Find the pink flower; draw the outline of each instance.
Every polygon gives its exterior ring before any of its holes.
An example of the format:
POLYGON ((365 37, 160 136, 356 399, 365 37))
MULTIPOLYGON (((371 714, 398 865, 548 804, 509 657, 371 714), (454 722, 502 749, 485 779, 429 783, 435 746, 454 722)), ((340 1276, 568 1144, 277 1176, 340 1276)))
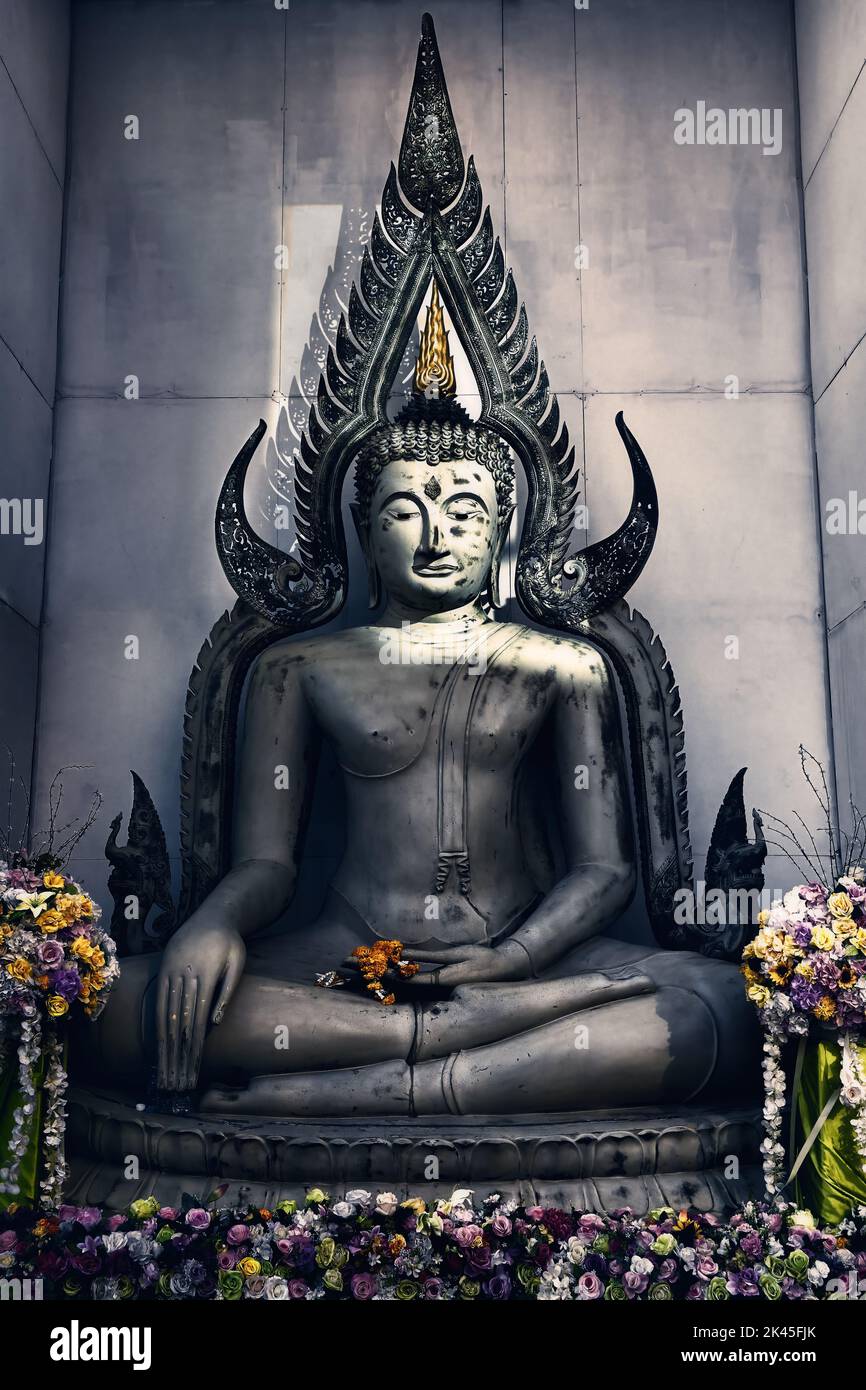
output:
POLYGON ((481 1229, 477 1224, 470 1223, 457 1228, 454 1233, 454 1238, 456 1242, 462 1249, 471 1246, 481 1235, 481 1229))
POLYGON ((578 1279, 578 1298, 585 1301, 597 1299, 603 1296, 604 1286, 596 1273, 592 1272, 586 1272, 578 1279))

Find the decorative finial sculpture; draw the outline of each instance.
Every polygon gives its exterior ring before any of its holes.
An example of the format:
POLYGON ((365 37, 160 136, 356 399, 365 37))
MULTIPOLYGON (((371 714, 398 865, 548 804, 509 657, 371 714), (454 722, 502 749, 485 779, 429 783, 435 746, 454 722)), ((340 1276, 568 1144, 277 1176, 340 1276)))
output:
POLYGON ((432 293, 414 373, 414 389, 416 393, 430 397, 454 397, 456 389, 456 379, 453 359, 450 349, 447 330, 444 325, 444 315, 435 279, 432 284, 432 293))

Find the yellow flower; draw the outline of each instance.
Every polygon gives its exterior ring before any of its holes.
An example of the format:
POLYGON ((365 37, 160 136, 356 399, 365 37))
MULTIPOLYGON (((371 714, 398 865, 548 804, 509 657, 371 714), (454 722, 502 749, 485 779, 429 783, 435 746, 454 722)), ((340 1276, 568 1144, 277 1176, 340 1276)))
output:
POLYGON ((812 928, 812 945, 820 950, 831 950, 835 944, 836 940, 834 932, 830 928, 823 926, 816 926, 812 928))
POLYGON ((853 904, 851 899, 846 892, 838 892, 830 895, 827 901, 827 905, 829 910, 834 917, 841 918, 845 918, 850 917, 853 909, 853 904))
POLYGON ((866 928, 858 927, 851 937, 851 942, 862 952, 866 953, 866 928))
POLYGON ((762 977, 759 972, 755 971, 751 966, 746 965, 740 968, 743 975, 749 984, 759 983, 762 977))
POLYGON ((64 887, 65 880, 62 876, 49 871, 43 875, 43 886, 50 889, 59 889, 64 887))
POLYGON ((768 909, 760 909, 758 916, 758 925, 764 928, 769 920, 770 913, 768 909))
POLYGON ((64 914, 67 921, 74 921, 92 915, 93 907, 91 899, 85 894, 58 894, 55 903, 56 909, 64 914))
POLYGON ((756 984, 751 984, 747 991, 748 998, 760 1008, 766 1007, 771 997, 771 993, 766 987, 756 984))
POLYGON ((252 1257, 248 1256, 239 1261, 237 1267, 239 1271, 247 1277, 259 1274, 261 1270, 261 1265, 259 1261, 252 1257))
POLYGON ((54 909, 50 909, 43 912, 38 919, 40 930, 47 934, 51 934, 63 928, 66 924, 64 917, 54 909))
POLYGON ((1 942, 9 938, 13 933, 13 927, 7 922, 0 922, 0 942, 1 942))
POLYGON ((67 1001, 61 996, 56 994, 49 997, 47 1004, 48 1013, 52 1017, 61 1017, 67 1013, 69 1006, 67 1001))
POLYGON ((31 964, 24 957, 18 957, 7 965, 7 973, 14 979, 20 982, 25 983, 31 979, 33 973, 31 964))
POLYGON ((813 1015, 818 1019, 824 1021, 832 1020, 835 1016, 835 1006, 833 1000, 828 996, 824 996, 816 1006, 812 1010, 813 1015))
POLYGON ((783 986, 787 984, 792 974, 792 968, 790 964, 781 964, 769 971, 769 977, 777 986, 783 986))
POLYGON ((426 1210, 426 1204, 423 1199, 415 1197, 406 1200, 400 1204, 401 1208, 406 1209, 412 1212, 417 1216, 423 1214, 426 1210))
POLYGON ((71 945, 71 953, 87 961, 91 957, 95 949, 91 941, 87 937, 81 936, 74 939, 71 945))
POLYGON ((857 932, 857 925, 853 918, 848 917, 834 919, 832 926, 838 937, 846 938, 857 932))
POLYGON ((810 982, 814 979, 814 970, 811 964, 807 961, 802 961, 795 967, 795 973, 810 982))
POLYGON ((105 966, 105 957, 103 952, 97 947, 93 947, 90 954, 89 959, 92 968, 98 970, 105 966))
POLYGON ((90 983, 92 990, 99 991, 104 988, 105 982, 104 976, 99 972, 92 969, 90 977, 90 983))

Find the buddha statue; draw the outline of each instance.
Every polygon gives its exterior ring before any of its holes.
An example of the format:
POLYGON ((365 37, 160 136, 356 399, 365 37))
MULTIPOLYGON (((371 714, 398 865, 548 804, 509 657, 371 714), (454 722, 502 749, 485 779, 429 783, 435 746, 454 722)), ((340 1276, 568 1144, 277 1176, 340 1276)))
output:
POLYGON ((243 511, 243 480, 264 423, 238 454, 217 507, 217 548, 240 603, 215 629, 192 678, 185 761, 185 911, 160 950, 127 957, 106 1012, 87 1040, 91 1071, 139 1095, 153 1065, 163 1108, 181 1094, 198 1113, 276 1117, 512 1116, 679 1104, 740 1095, 757 1068, 758 1032, 737 968, 673 924, 675 890, 690 880, 680 709, 668 662, 647 624, 622 601, 653 548, 658 504, 648 463, 621 418, 616 421, 632 466, 634 497, 628 518, 614 535, 567 559, 574 499, 573 452, 483 205, 474 166, 464 167, 430 20, 426 19, 397 177, 393 166, 359 278, 329 354, 297 462, 299 562, 257 537, 243 511), (327 744, 339 766, 345 794, 345 849, 314 920, 292 910, 321 749, 327 744), (396 939, 419 968, 391 1005, 344 984, 355 948, 396 939), (366 565, 372 622, 317 634, 341 609, 348 575, 339 499, 348 468, 354 466, 353 516, 366 565), (517 600, 527 621, 503 621, 499 575, 515 505, 515 461, 527 473, 528 497, 516 568, 517 600), (385 409, 394 373, 428 291, 431 295, 410 400, 393 420, 385 409), (459 403, 440 293, 467 353, 483 403, 476 420, 459 403), (656 944, 619 941, 614 932, 641 881, 656 944), (243 735, 235 727, 245 680, 243 735))

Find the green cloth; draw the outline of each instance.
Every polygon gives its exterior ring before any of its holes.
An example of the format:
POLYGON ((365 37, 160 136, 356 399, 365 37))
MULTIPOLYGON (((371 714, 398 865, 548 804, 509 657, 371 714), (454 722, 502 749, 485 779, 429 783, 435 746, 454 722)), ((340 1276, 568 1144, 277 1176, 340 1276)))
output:
MULTIPOLYGON (((825 1224, 836 1224, 849 1214, 852 1208, 866 1202, 866 1176, 855 1143, 850 1110, 838 1101, 821 1129, 795 1180, 798 1204, 806 1207, 825 1224)), ((797 1149, 788 1158, 792 1166, 801 1147, 829 1098, 840 1087, 841 1047, 832 1041, 809 1041, 806 1050, 798 1095, 795 1099, 799 1122, 797 1149)), ((860 1057, 866 1063, 866 1048, 860 1047, 860 1057)))
MULTIPOLYGON (((44 1101, 43 1083, 45 1071, 44 1055, 35 1070, 34 1122, 29 1143, 20 1163, 18 1194, 0 1194, 0 1212, 14 1203, 28 1206, 35 1205, 40 1177, 40 1155, 44 1101)), ((14 1112, 22 1100, 22 1094, 18 1087, 17 1049, 13 1049, 11 1063, 0 1072, 0 1168, 12 1163, 8 1148, 13 1128, 14 1112)))

